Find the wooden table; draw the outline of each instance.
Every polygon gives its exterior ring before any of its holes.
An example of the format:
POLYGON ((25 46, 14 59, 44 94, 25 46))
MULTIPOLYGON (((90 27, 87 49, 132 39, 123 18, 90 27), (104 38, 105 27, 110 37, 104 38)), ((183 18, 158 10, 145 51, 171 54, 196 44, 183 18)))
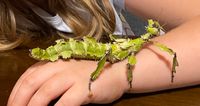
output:
MULTIPOLYGON (((200 106, 200 86, 196 86, 192 87, 178 89, 165 91, 153 93, 143 94, 127 94, 125 95, 117 101, 111 104, 108 104, 108 106, 200 106)), ((0 106, 6 106, 7 100, 10 93, 15 83, 20 76, 28 67, 36 62, 35 60, 31 59, 28 55, 28 50, 26 49, 18 49, 14 50, 5 52, 0 52, 0 106)))

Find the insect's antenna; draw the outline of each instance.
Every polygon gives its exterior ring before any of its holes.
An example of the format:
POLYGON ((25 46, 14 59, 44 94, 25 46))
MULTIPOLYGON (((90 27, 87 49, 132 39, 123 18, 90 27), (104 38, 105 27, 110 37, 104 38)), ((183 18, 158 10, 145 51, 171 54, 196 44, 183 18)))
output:
POLYGON ((158 12, 158 15, 154 18, 158 21, 156 22, 160 22, 160 19, 162 12, 161 10, 159 14, 158 12))
MULTIPOLYGON (((167 22, 164 22, 162 25, 158 24, 160 25, 160 28, 159 29, 165 32, 167 31, 163 28, 167 25, 167 22)), ((159 23, 162 22, 160 20, 161 15, 158 15, 156 18, 158 20, 155 20, 159 23)), ((161 14, 162 10, 160 13, 161 14)))
MULTIPOLYGON (((155 18, 158 23, 162 22, 159 20, 162 18, 159 18, 163 15, 161 15, 163 11, 159 11, 161 12, 159 13, 158 14, 155 18)), ((164 25, 165 27, 167 23, 166 22, 164 23, 161 25, 160 25, 163 31, 165 32, 164 27, 164 25)))
POLYGON ((116 39, 113 35, 114 34, 109 34, 109 38, 111 42, 115 42, 115 38, 116 39))

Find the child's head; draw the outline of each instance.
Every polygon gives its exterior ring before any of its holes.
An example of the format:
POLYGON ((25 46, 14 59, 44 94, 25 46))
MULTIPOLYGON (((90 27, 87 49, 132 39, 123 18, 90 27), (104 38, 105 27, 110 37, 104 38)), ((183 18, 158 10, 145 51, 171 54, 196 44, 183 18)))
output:
POLYGON ((45 10, 51 14, 58 14, 67 24, 72 29, 74 37, 81 37, 85 35, 89 35, 94 36, 98 39, 103 35, 105 35, 114 32, 115 26, 115 16, 111 5, 109 0, 0 0, 0 50, 6 49, 10 49, 17 46, 23 41, 20 38, 25 35, 29 35, 36 32, 41 32, 41 33, 50 35, 54 34, 61 35, 53 27, 46 23, 43 19, 33 12, 29 3, 31 3, 45 10), (13 45, 7 45, 11 43, 13 45))

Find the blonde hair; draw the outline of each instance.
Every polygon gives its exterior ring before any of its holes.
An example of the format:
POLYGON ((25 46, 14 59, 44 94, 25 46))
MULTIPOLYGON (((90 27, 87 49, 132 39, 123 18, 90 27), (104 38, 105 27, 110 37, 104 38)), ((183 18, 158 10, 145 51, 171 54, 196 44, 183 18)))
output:
MULTIPOLYGON (((100 39, 102 35, 108 35, 109 33, 113 33, 115 29, 115 17, 113 9, 109 1, 110 0, 48 0, 48 4, 47 6, 49 11, 59 14, 64 21, 69 25, 73 32, 74 37, 77 38, 81 38, 86 35, 94 36, 96 39, 100 39), (88 18, 86 18, 80 13, 87 13, 88 18)), ((30 22, 40 28, 36 32, 40 31, 42 34, 55 35, 56 32, 56 34, 66 38, 66 36, 63 36, 63 32, 62 34, 58 31, 56 31, 53 27, 49 25, 42 19, 36 14, 34 13, 27 3, 27 0, 0 0, 0 51, 3 50, 8 50, 16 47, 21 44, 26 37, 24 36, 34 33, 32 29, 20 26, 20 22, 17 22, 16 15, 18 15, 22 16, 30 22)))

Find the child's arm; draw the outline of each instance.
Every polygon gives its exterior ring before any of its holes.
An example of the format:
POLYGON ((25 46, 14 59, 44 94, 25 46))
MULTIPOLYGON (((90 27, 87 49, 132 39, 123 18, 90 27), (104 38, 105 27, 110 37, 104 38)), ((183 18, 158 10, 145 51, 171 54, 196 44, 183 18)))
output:
POLYGON ((200 10, 199 8, 200 0, 191 0, 193 1, 187 0, 125 0, 126 9, 132 13, 138 15, 142 17, 148 18, 152 18, 157 20, 161 22, 166 25, 169 29, 173 28, 180 24, 189 20, 196 16, 200 15, 200 10))
MULTIPOLYGON (((192 73, 199 73, 198 69, 199 69, 198 59, 196 58, 200 57, 198 53, 200 50, 198 46, 200 41, 198 40, 200 36, 199 37, 200 21, 200 10, 198 5, 200 4, 200 0, 189 1, 187 0, 132 0, 125 0, 126 9, 132 13, 141 16, 145 18, 153 18, 159 21, 163 24, 169 29, 174 29, 168 33, 164 36, 159 37, 154 40, 161 42, 162 43, 163 43, 177 52, 178 58, 180 65, 177 70, 177 73, 175 78, 175 82, 173 85, 177 82, 177 87, 179 86, 183 86, 192 85, 200 82, 198 76, 196 76, 192 73), (174 28, 178 26, 180 25, 181 25, 181 26, 177 28, 174 28), (182 25, 183 23, 187 22, 186 24, 182 25)), ((149 61, 145 61, 150 63, 148 65, 158 67, 154 69, 149 69, 149 66, 147 72, 155 70, 154 71, 155 75, 159 74, 158 73, 157 71, 161 69, 164 71, 168 67, 164 66, 159 68, 163 62, 155 62, 149 57, 154 58, 158 56, 153 55, 151 51, 151 49, 156 51, 159 55, 164 53, 158 51, 155 47, 150 46, 149 49, 145 49, 138 54, 137 57, 139 58, 135 70, 140 67, 141 68, 141 67, 146 68, 142 65, 144 65, 144 60, 146 60, 147 56, 149 61), (142 66, 139 65, 141 64, 142 66)), ((161 76, 158 80, 156 76, 155 78, 159 82, 160 80, 160 88, 159 87, 152 84, 152 90, 148 89, 147 91, 157 90, 153 88, 162 89, 166 88, 167 84, 169 88, 171 88, 175 87, 170 84, 166 80, 168 76, 161 76)), ((165 71, 162 75, 165 75, 170 72, 165 71)), ((139 75, 135 75, 136 77, 141 78, 139 75)), ((154 78, 153 74, 150 78, 154 78)), ((142 93, 145 89, 141 89, 142 93)), ((138 83, 136 82, 142 80, 138 80, 134 83, 138 83)), ((143 70, 144 69, 139 69, 139 70, 143 70)), ((156 85, 159 83, 155 83, 156 85)), ((137 74, 137 72, 134 73, 137 74)), ((138 74, 140 73, 139 71, 138 74)))
POLYGON ((170 61, 171 57, 167 54, 159 50, 155 47, 153 46, 149 46, 145 49, 138 53, 137 58, 138 61, 136 66, 134 70, 133 71, 133 77, 136 79, 133 79, 133 87, 132 91, 135 92, 145 92, 154 91, 179 87, 187 86, 191 85, 200 84, 200 77, 199 79, 200 70, 199 72, 200 66, 199 60, 200 58, 200 54, 199 56, 200 49, 199 44, 200 46, 200 17, 197 17, 192 20, 185 23, 167 33, 166 35, 155 38, 154 40, 166 45, 171 48, 175 51, 177 52, 177 57, 179 62, 179 66, 177 68, 177 72, 175 75, 174 83, 171 83, 169 77, 170 79, 170 70, 172 62, 170 61))

